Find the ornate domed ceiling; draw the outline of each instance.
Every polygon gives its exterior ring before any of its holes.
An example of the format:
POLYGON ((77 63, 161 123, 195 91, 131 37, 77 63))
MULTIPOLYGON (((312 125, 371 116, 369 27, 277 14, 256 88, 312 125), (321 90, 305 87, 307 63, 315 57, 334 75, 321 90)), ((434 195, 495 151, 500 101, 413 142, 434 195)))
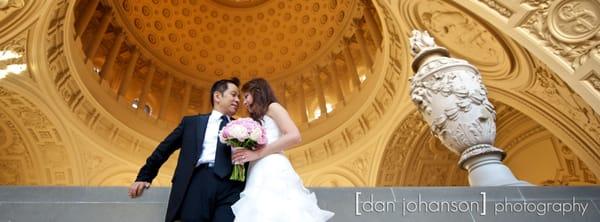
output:
MULTIPOLYGON (((266 0, 258 1, 219 0, 159 0, 145 1, 123 0, 80 0, 74 7, 73 33, 76 41, 74 52, 81 53, 82 80, 105 109, 125 122, 135 119, 142 123, 138 130, 152 138, 159 137, 175 126, 183 115, 193 115, 210 111, 209 89, 215 80, 235 76, 244 81, 254 77, 262 77, 269 80, 280 102, 288 109, 290 115, 303 131, 331 120, 338 122, 321 129, 320 134, 330 131, 356 113, 346 107, 360 107, 368 96, 374 93, 378 79, 383 79, 385 71, 377 69, 376 63, 383 63, 383 24, 372 2, 358 0, 302 1, 266 0)), ((307 138, 317 138, 319 133, 307 134, 307 138)))
POLYGON ((290 2, 286 1, 246 0, 217 0, 209 1, 191 0, 151 1, 113 0, 118 20, 122 19, 128 31, 140 45, 156 59, 165 63, 180 72, 205 80, 212 80, 231 75, 247 78, 259 75, 273 78, 295 71, 314 60, 327 48, 340 39, 341 34, 352 21, 352 12, 356 10, 358 1, 340 0, 323 1, 317 0, 290 2))

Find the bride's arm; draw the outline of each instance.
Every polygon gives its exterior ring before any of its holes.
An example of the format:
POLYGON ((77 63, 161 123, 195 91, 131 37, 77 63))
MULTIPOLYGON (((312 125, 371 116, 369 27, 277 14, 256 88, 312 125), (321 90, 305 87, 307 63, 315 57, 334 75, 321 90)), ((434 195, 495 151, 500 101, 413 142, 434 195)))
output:
POLYGON ((273 103, 269 105, 267 113, 268 116, 272 118, 280 130, 282 135, 275 141, 267 145, 263 148, 258 150, 257 151, 260 157, 263 157, 269 154, 279 152, 298 144, 301 142, 301 136, 299 130, 287 112, 284 107, 277 103, 273 103))
POLYGON ((277 103, 271 103, 266 114, 273 119, 280 130, 282 135, 275 141, 267 145, 260 149, 253 151, 242 149, 236 151, 232 156, 232 161, 242 163, 256 160, 270 154, 279 152, 295 145, 301 142, 301 136, 297 127, 283 106, 277 103))

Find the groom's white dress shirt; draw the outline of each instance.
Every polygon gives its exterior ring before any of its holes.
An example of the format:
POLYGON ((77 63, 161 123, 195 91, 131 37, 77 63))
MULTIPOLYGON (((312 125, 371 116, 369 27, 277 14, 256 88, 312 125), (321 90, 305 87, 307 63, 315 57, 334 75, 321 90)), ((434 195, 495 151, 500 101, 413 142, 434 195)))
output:
POLYGON ((215 165, 214 164, 216 152, 217 144, 219 137, 218 138, 219 127, 222 120, 221 118, 224 114, 218 111, 213 110, 210 115, 208 121, 204 137, 204 141, 202 145, 203 147, 203 151, 196 165, 197 166, 201 164, 207 163, 211 166, 215 165))

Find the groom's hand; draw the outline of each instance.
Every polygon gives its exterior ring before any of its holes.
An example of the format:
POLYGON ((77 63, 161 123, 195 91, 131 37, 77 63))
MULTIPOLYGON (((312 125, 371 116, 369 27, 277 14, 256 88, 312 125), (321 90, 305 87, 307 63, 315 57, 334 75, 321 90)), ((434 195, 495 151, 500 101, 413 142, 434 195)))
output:
POLYGON ((142 195, 144 189, 148 189, 150 187, 150 183, 149 182, 139 181, 135 181, 131 186, 128 193, 131 198, 135 198, 142 195))

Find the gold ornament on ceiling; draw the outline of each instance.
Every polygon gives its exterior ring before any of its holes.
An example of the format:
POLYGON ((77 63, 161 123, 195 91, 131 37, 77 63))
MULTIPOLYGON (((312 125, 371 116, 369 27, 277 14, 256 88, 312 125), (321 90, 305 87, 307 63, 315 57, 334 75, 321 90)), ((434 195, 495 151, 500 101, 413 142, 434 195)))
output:
POLYGON ((182 72, 192 76, 201 75, 220 76, 236 72, 248 77, 250 70, 255 70, 258 74, 281 75, 295 71, 319 56, 322 51, 340 40, 343 29, 352 18, 352 12, 358 1, 325 1, 315 0, 298 2, 255 0, 171 1, 154 1, 114 0, 118 13, 137 42, 159 60, 182 72))

